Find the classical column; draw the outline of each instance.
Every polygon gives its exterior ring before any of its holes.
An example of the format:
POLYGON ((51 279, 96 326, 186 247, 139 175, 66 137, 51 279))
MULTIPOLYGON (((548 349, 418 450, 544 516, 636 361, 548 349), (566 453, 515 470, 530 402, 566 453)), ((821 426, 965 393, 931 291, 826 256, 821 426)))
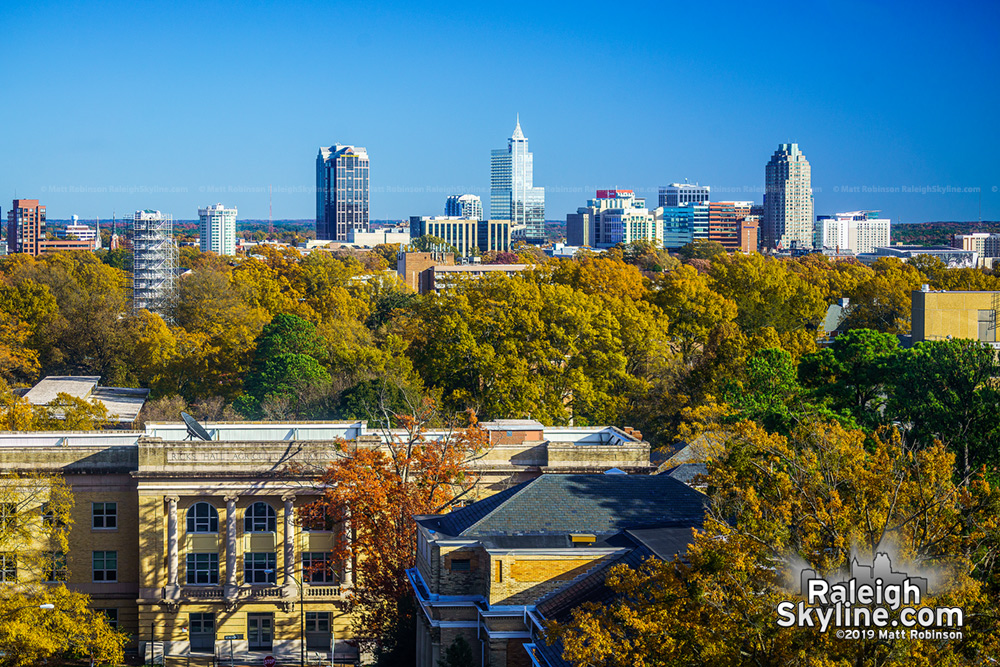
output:
POLYGON ((236 509, 237 495, 230 494, 223 497, 226 502, 226 539, 225 543, 226 563, 226 576, 224 588, 224 597, 228 600, 235 600, 238 594, 238 589, 236 577, 237 563, 237 532, 236 509))
POLYGON ((294 513, 293 502, 295 497, 295 493, 288 493, 282 496, 284 503, 284 529, 283 542, 284 552, 283 556, 284 562, 284 591, 286 597, 293 597, 299 592, 294 576, 295 562, 294 557, 294 513))
POLYGON ((352 539, 352 530, 350 516, 351 518, 350 509, 345 514, 345 520, 343 524, 343 533, 344 545, 349 554, 346 559, 344 565, 344 569, 343 586, 348 587, 353 586, 353 563, 354 559, 352 539))
POLYGON ((178 536, 177 505, 179 497, 174 495, 164 497, 167 503, 167 566, 168 574, 164 597, 170 599, 179 597, 178 572, 178 536))

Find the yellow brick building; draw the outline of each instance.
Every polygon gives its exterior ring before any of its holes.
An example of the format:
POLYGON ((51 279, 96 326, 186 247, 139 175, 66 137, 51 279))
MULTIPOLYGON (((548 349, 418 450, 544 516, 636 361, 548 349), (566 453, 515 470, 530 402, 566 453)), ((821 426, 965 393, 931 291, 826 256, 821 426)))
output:
POLYGON ((418 548, 416 567, 407 572, 421 610, 417 632, 417 667, 434 667, 459 634, 472 646, 480 667, 528 667, 534 664, 531 652, 543 623, 536 617, 539 604, 576 594, 576 587, 590 588, 588 579, 637 554, 670 558, 686 549, 694 528, 702 524, 706 497, 667 475, 611 474, 547 474, 527 481, 448 514, 418 517, 418 548))
POLYGON ((996 328, 997 314, 1000 309, 1000 292, 990 291, 921 291, 912 292, 911 311, 913 342, 953 339, 966 339, 992 343, 998 343, 996 328))
MULTIPOLYGON (((256 423, 252 424, 205 424, 213 441, 189 440, 183 424, 152 424, 143 432, 51 433, 0 433, 0 468, 45 471, 62 474, 75 494, 74 523, 70 533, 67 586, 91 596, 93 608, 103 609, 118 626, 134 636, 134 647, 147 659, 164 655, 213 657, 258 662, 267 654, 283 659, 331 660, 352 665, 359 657, 351 641, 347 597, 354 584, 354 563, 332 562, 329 555, 339 540, 350 540, 350 531, 343 524, 306 531, 296 519, 295 510, 324 492, 313 481, 337 454, 337 443, 346 439, 377 448, 389 434, 370 433, 362 424, 256 423)), ((596 471, 615 466, 634 472, 649 472, 649 446, 638 433, 610 428, 545 428, 531 421, 499 421, 485 425, 490 432, 491 450, 477 462, 483 478, 481 498, 547 471, 596 471)))

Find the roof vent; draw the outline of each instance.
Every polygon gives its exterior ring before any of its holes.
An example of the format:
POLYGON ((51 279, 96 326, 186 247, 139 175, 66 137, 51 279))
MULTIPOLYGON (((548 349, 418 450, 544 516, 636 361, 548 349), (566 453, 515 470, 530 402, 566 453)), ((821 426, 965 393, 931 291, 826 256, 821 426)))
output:
POLYGON ((609 475, 624 475, 628 473, 618 468, 612 468, 607 470, 602 474, 609 475))

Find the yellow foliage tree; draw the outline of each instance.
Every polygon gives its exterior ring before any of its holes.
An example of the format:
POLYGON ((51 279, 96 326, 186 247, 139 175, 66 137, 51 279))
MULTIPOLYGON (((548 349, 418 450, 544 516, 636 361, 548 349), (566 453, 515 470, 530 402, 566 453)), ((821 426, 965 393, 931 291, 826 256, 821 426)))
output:
POLYGON ((940 446, 909 452, 893 432, 867 441, 865 434, 822 423, 807 424, 788 438, 767 433, 750 421, 738 424, 724 449, 709 466, 710 513, 683 560, 646 562, 639 570, 617 567, 607 583, 618 596, 612 603, 583 605, 568 623, 551 627, 552 638, 563 641, 565 659, 574 665, 661 667, 680 665, 823 665, 845 667, 860 665, 985 665, 1000 659, 1000 621, 995 613, 996 581, 993 568, 1000 550, 1000 493, 983 477, 956 482, 954 456, 940 446), (798 571, 809 566, 822 575, 841 575, 855 555, 871 560, 877 551, 894 551, 893 569, 904 572, 931 567, 937 574, 919 606, 963 608, 965 624, 961 640, 935 641, 909 638, 844 640, 815 628, 778 628, 776 610, 778 603, 799 598, 798 571))
POLYGON ((19 667, 57 660, 77 660, 86 658, 105 664, 120 664, 124 659, 123 648, 128 636, 110 627, 104 614, 89 608, 89 599, 86 595, 68 590, 64 584, 54 582, 65 580, 65 555, 68 550, 68 534, 72 526, 73 497, 62 477, 36 473, 8 473, 0 475, 0 553, 2 559, 4 584, 0 589, 0 658, 4 666, 19 667))

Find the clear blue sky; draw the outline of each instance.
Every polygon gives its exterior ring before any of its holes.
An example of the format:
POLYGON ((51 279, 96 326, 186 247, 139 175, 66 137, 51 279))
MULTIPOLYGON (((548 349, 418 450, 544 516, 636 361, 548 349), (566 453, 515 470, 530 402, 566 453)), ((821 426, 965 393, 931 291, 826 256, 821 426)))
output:
POLYGON ((977 220, 979 193, 843 192, 844 188, 981 188, 982 218, 1000 220, 1000 45, 1000 3, 806 1, 759 3, 398 3, 24 2, 0 4, 0 128, 0 205, 6 212, 14 195, 43 199, 50 218, 105 218, 138 208, 157 208, 179 219, 195 218, 197 207, 216 202, 239 206, 240 218, 267 218, 267 184, 273 185, 274 218, 313 218, 317 147, 338 142, 366 146, 371 159, 372 219, 442 213, 447 194, 472 191, 488 199, 490 149, 504 147, 518 112, 535 157, 535 184, 547 187, 546 218, 562 219, 601 187, 632 187, 655 203, 655 186, 686 178, 713 186, 716 199, 761 199, 765 164, 779 142, 798 142, 812 165, 817 213, 878 207, 894 220, 977 220))

